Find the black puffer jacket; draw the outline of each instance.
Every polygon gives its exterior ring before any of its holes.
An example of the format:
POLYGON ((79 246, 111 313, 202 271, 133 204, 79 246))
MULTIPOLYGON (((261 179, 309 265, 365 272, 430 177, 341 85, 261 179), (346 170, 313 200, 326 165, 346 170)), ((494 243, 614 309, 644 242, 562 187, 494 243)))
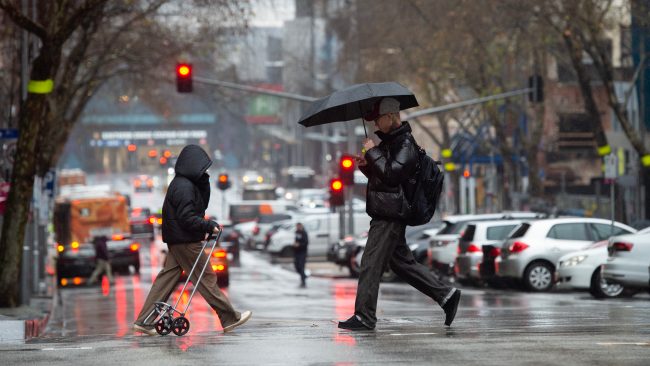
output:
POLYGON ((408 122, 403 122, 401 126, 386 134, 379 131, 375 132, 382 141, 379 145, 367 151, 365 155, 368 165, 359 169, 368 177, 366 212, 373 218, 396 220, 403 220, 409 215, 409 205, 406 197, 410 197, 415 183, 414 177, 417 170, 418 156, 418 149, 414 142, 408 122))
POLYGON ((170 245, 202 241, 207 233, 211 233, 218 224, 204 219, 205 211, 209 203, 210 189, 209 176, 206 172, 212 163, 205 151, 197 145, 188 145, 181 151, 175 166, 176 175, 170 184, 164 200, 162 214, 162 233, 163 241, 170 245))

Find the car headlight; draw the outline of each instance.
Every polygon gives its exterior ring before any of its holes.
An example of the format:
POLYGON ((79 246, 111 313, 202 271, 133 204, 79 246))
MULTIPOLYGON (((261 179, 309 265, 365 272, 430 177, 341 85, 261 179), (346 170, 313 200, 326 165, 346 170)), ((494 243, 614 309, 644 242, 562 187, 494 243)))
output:
POLYGON ((587 257, 587 255, 581 255, 577 256, 574 256, 564 261, 560 262, 560 267, 569 267, 574 266, 584 261, 587 257))
POLYGON ((412 251, 416 250, 419 246, 419 244, 415 243, 414 244, 410 244, 409 247, 410 250, 412 251))

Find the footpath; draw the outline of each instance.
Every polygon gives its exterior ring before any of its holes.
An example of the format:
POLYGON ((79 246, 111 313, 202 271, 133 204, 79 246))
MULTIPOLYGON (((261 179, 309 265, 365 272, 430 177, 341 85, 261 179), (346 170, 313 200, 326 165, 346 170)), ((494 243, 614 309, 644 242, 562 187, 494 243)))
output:
POLYGON ((42 296, 33 295, 30 300, 29 304, 14 308, 0 308, 0 343, 9 343, 25 341, 43 334, 45 330, 55 305, 56 299, 56 290, 48 289, 47 294, 42 296))

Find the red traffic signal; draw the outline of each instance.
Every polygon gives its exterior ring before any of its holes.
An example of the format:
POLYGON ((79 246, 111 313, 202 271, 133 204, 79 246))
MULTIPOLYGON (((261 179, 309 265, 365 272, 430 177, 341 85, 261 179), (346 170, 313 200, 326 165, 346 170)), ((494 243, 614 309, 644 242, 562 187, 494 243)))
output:
POLYGON ((231 187, 231 183, 229 180, 229 176, 226 174, 220 174, 218 177, 217 184, 217 188, 221 190, 226 190, 230 188, 231 187))
POLYGON ((192 79, 192 65, 187 63, 180 63, 176 65, 177 88, 178 93, 188 93, 192 92, 193 88, 192 79))
POLYGON ((331 207, 340 206, 344 205, 344 184, 341 179, 335 178, 330 181, 330 197, 329 201, 331 207))
POLYGON ((339 175, 343 183, 350 185, 354 184, 354 174, 355 166, 353 157, 346 155, 341 157, 339 165, 339 175))

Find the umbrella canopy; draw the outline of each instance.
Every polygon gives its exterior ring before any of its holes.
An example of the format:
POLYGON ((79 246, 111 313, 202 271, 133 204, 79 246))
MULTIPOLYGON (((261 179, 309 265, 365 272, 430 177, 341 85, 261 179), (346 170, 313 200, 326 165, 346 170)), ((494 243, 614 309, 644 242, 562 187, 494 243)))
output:
POLYGON ((394 98, 400 102, 400 110, 402 110, 418 106, 418 102, 412 92, 402 85, 396 82, 385 82, 383 83, 374 83, 356 84, 335 92, 328 96, 312 102, 307 112, 300 119, 298 123, 306 127, 310 127, 329 123, 352 120, 362 118, 367 112, 373 108, 375 102, 381 98, 386 97, 390 97, 394 98))

